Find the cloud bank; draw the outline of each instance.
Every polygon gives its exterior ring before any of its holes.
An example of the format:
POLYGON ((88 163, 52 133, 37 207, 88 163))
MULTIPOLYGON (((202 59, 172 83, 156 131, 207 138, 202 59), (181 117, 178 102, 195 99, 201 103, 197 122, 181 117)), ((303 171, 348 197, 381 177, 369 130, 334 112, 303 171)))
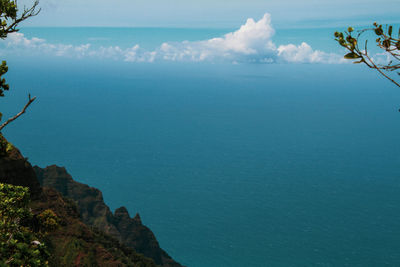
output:
POLYGON ((169 43, 162 43, 157 49, 150 51, 143 49, 137 44, 129 48, 124 49, 117 46, 94 48, 89 44, 78 45, 52 44, 43 39, 37 38, 28 39, 21 33, 16 33, 10 34, 8 38, 0 43, 0 53, 4 54, 8 52, 15 53, 28 50, 32 53, 38 53, 59 56, 81 58, 85 57, 114 59, 130 62, 144 62, 165 61, 210 62, 255 63, 342 63, 341 56, 317 50, 313 50, 310 45, 304 42, 298 46, 291 44, 276 46, 272 39, 275 32, 271 24, 271 15, 265 14, 260 20, 256 21, 250 17, 237 31, 228 33, 221 37, 207 40, 190 42, 188 41, 169 43))

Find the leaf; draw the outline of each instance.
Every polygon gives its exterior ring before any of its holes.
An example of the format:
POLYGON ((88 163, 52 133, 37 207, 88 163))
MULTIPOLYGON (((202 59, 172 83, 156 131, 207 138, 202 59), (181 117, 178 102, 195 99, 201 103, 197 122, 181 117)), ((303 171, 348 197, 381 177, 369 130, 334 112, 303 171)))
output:
POLYGON ((391 43, 389 39, 387 39, 383 41, 382 44, 386 49, 390 48, 391 43))
POLYGON ((364 59, 359 60, 361 61, 357 61, 353 62, 353 64, 357 64, 365 62, 364 61, 364 59))
POLYGON ((374 30, 377 36, 378 35, 379 36, 383 34, 383 32, 382 28, 378 27, 380 28, 377 28, 374 30))
POLYGON ((357 54, 353 52, 351 52, 347 54, 343 57, 346 59, 355 59, 360 58, 362 57, 357 54))
POLYGON ((390 37, 392 34, 393 27, 391 26, 389 26, 388 33, 390 37))

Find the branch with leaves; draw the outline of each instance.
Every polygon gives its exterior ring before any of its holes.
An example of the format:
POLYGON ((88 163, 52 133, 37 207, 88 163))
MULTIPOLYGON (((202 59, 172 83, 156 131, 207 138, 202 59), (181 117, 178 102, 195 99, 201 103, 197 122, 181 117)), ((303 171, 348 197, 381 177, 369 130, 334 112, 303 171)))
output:
POLYGON ((17 1, 0 0, 1 15, 0 24, 0 38, 5 39, 9 33, 20 31, 17 27, 21 22, 29 18, 37 15, 40 11, 40 9, 37 9, 39 2, 38 0, 35 1, 31 8, 26 8, 25 6, 22 12, 18 17, 17 1))
MULTIPOLYGON (((39 1, 36 0, 30 8, 24 7, 20 13, 19 11, 16 0, 0 0, 0 39, 7 39, 8 34, 20 31, 19 30, 18 27, 20 23, 31 17, 35 16, 41 11, 38 8, 39 1)), ((6 61, 2 61, 0 68, 0 97, 4 97, 4 92, 9 90, 9 85, 3 77, 8 71, 8 67, 6 61)), ((0 127, 0 131, 11 122, 21 116, 36 98, 36 97, 31 98, 29 94, 29 100, 20 113, 9 119, 4 123, 0 127)), ((0 111, 0 122, 2 118, 2 113, 0 111)))
POLYGON ((400 81, 396 81, 394 77, 392 77, 393 72, 397 72, 398 75, 400 75, 400 52, 400 28, 396 39, 393 34, 393 26, 388 24, 385 28, 381 25, 374 23, 372 28, 363 29, 358 31, 358 34, 353 36, 354 28, 350 27, 344 32, 334 32, 335 39, 338 43, 349 51, 344 57, 345 59, 358 60, 353 63, 363 63, 372 69, 375 69, 387 79, 399 87, 400 87, 400 81), (383 50, 384 54, 388 56, 389 60, 386 64, 377 63, 375 59, 369 54, 368 47, 368 39, 365 40, 362 48, 359 47, 359 43, 362 42, 362 36, 368 32, 372 32, 378 38, 374 41, 379 49, 383 50))

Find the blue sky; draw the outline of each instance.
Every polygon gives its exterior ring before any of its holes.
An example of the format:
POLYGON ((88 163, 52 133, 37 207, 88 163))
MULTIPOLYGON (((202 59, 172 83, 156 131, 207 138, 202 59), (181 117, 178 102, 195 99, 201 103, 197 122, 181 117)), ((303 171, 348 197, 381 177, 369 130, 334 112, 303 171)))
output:
MULTIPOLYGON (((355 0, 351 1, 341 0, 233 0, 226 1, 216 0, 118 0, 111 1, 107 0, 41 0, 42 13, 37 17, 26 22, 24 26, 107 26, 116 27, 120 26, 133 27, 224 27, 229 28, 238 26, 246 19, 250 17, 260 17, 267 12, 271 14, 273 23, 275 27, 289 28, 294 27, 330 27, 351 25, 367 25, 375 21, 383 23, 400 23, 400 5, 399 0, 355 0)), ((18 0, 19 5, 30 5, 31 0, 18 0)))
MULTIPOLYGON (((343 56, 336 50, 329 49, 330 45, 315 48, 312 42, 319 33, 320 42, 333 43, 333 30, 321 29, 326 32, 321 33, 317 29, 292 32, 293 38, 281 42, 274 40, 275 32, 285 32, 282 28, 316 28, 323 27, 339 29, 348 26, 361 26, 370 25, 375 21, 382 23, 399 23, 400 5, 398 0, 385 0, 381 1, 363 0, 346 1, 342 0, 304 0, 300 1, 290 0, 283 1, 273 0, 231 0, 225 3, 219 0, 186 1, 180 0, 117 0, 113 1, 97 0, 63 0, 41 0, 40 4, 42 11, 38 16, 27 21, 24 26, 52 26, 73 27, 80 26, 139 27, 224 28, 226 35, 217 35, 210 38, 188 41, 184 39, 177 41, 170 40, 169 35, 149 49, 142 45, 143 40, 130 41, 127 47, 120 43, 104 44, 99 47, 93 46, 93 40, 83 39, 78 43, 72 36, 68 39, 59 42, 37 35, 25 35, 24 31, 10 35, 0 48, 0 52, 15 54, 27 52, 31 54, 47 54, 55 56, 83 58, 108 58, 130 62, 187 61, 206 61, 215 62, 226 61, 234 63, 263 63, 282 62, 305 63, 343 63, 343 56)), ((32 0, 19 0, 17 4, 29 6, 32 0)), ((121 28, 120 36, 133 33, 123 33, 121 28)), ((87 33, 80 33, 83 37, 87 37, 87 33)), ((95 38, 106 38, 102 35, 95 38)))

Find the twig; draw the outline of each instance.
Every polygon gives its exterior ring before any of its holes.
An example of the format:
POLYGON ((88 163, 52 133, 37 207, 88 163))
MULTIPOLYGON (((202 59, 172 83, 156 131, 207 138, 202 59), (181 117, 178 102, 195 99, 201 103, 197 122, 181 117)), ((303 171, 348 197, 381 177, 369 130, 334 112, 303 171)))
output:
POLYGON ((8 264, 14 260, 14 258, 12 257, 9 259, 4 263, 8 264))
MULTIPOLYGON (((367 66, 370 68, 375 69, 382 75, 393 83, 399 87, 400 87, 400 84, 398 83, 394 80, 388 76, 382 71, 381 72, 381 68, 378 67, 369 56, 367 52, 367 49, 363 56, 365 56, 372 65, 371 67, 368 63, 367 66)), ((1 127, 0 129, 1 131, 1 127)))
POLYGON ((20 112, 13 117, 9 119, 0 126, 0 131, 10 123, 15 120, 19 117, 24 114, 27 108, 35 101, 36 97, 31 98, 30 93, 28 96, 28 101, 27 103, 20 112))

